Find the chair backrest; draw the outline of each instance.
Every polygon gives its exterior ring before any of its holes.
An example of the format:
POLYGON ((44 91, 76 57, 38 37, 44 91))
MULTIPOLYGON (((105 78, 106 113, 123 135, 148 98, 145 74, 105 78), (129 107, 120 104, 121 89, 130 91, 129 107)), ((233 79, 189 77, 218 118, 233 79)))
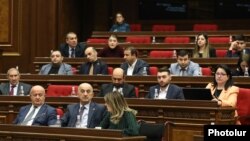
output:
POLYGON ((133 31, 141 31, 141 24, 130 24, 130 30, 133 31))
POLYGON ((226 57, 227 51, 228 50, 220 50, 216 49, 216 57, 226 57))
POLYGON ((150 51, 149 57, 152 58, 172 58, 173 56, 173 51, 159 51, 154 50, 150 51))
POLYGON ((56 108, 57 115, 61 116, 60 117, 60 118, 64 115, 64 111, 60 108, 56 108))
POLYGON ((201 68, 202 76, 211 76, 212 75, 212 71, 211 68, 207 67, 201 67, 200 70, 201 68))
POLYGON ((218 29, 218 25, 216 24, 194 24, 193 27, 193 31, 217 31, 218 29))
POLYGON ((229 43, 230 39, 229 37, 208 37, 209 44, 210 43, 220 43, 218 44, 223 43, 224 44, 225 43, 229 43))
POLYGON ((164 40, 165 43, 190 43, 190 38, 188 37, 166 37, 164 40))
POLYGON ((240 123, 244 125, 245 124, 250 125, 250 89, 244 88, 239 88, 239 93, 237 97, 237 103, 236 108, 237 106, 237 112, 239 117, 240 123))
POLYGON ((139 96, 139 88, 135 86, 135 91, 137 99, 139 96))
POLYGON ((162 25, 156 24, 152 26, 152 31, 175 31, 176 30, 176 26, 174 25, 162 25))
POLYGON ((71 95, 72 89, 73 86, 75 88, 75 92, 77 92, 78 88, 78 87, 77 85, 49 85, 47 89, 47 92, 46 96, 67 96, 71 95))
POLYGON ((113 71, 113 67, 108 67, 108 74, 111 75, 112 75, 113 71))
POLYGON ((140 128, 139 131, 139 135, 145 136, 147 137, 146 141, 162 141, 163 136, 164 134, 164 130, 165 128, 164 123, 148 123, 144 121, 139 121, 140 128))
POLYGON ((154 66, 150 66, 152 67, 149 67, 150 75, 157 75, 158 71, 158 67, 154 66))
POLYGON ((108 43, 108 39, 98 38, 89 38, 88 40, 87 38, 87 43, 108 43))
POLYGON ((129 36, 126 38, 126 42, 135 43, 151 43, 151 39, 150 36, 129 36))
POLYGON ((73 73, 73 74, 77 74, 78 73, 78 69, 76 67, 72 67, 71 69, 73 73))

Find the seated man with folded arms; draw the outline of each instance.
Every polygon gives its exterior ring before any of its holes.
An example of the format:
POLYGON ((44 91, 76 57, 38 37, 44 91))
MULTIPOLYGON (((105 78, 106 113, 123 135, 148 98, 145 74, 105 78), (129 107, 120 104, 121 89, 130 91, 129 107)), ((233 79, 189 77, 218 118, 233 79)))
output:
POLYGON ((124 71, 120 68, 116 68, 113 70, 112 79, 112 83, 107 84, 103 84, 101 87, 101 88, 100 92, 98 96, 103 97, 108 93, 115 91, 116 91, 120 92, 123 96, 127 98, 131 98, 136 97, 135 91, 135 87, 132 85, 125 83, 125 78, 124 71))
POLYGON ((177 61, 176 63, 172 63, 170 66, 169 70, 170 70, 171 75, 180 76, 201 76, 201 74, 199 64, 195 63, 190 60, 190 55, 188 51, 186 50, 181 50, 177 52, 177 61))
POLYGON ((80 100, 80 102, 76 104, 68 105, 67 108, 66 112, 63 116, 61 120, 62 122, 62 126, 65 127, 69 127, 88 128, 94 128, 98 126, 103 118, 104 118, 106 111, 106 109, 104 105, 101 105, 96 103, 92 101, 93 96, 94 98, 93 87, 88 83, 83 83, 79 85, 77 93, 78 97, 80 100), (78 117, 80 121, 78 126, 77 121, 77 117, 78 117))
POLYGON ((13 123, 16 124, 32 126, 31 125, 41 126, 45 126, 54 125, 56 122, 57 118, 57 114, 56 109, 46 104, 45 103, 45 90, 42 86, 38 85, 32 87, 30 92, 31 104, 21 107, 17 116, 13 123))
POLYGON ((41 75, 55 74, 62 75, 71 75, 73 74, 71 65, 64 63, 63 62, 63 56, 62 56, 60 51, 56 50, 51 52, 51 63, 44 65, 42 67, 39 73, 41 75))
POLYGON ((85 54, 87 57, 88 62, 85 62, 85 63, 81 65, 79 72, 79 74, 85 74, 94 75, 99 74, 104 75, 108 75, 108 67, 106 63, 99 59, 98 60, 97 53, 97 52, 94 47, 89 47, 85 50, 85 54))
POLYGON ((128 76, 135 75, 148 75, 149 73, 149 67, 148 63, 141 59, 138 59, 138 50, 137 52, 136 48, 132 47, 128 47, 124 49, 124 58, 126 62, 122 63, 121 66, 121 67, 124 71, 125 75, 130 75, 128 76))
POLYGON ((170 71, 166 68, 160 68, 157 74, 157 78, 158 84, 150 87, 148 95, 146 96, 147 98, 156 99, 184 99, 184 97, 182 89, 178 86, 170 83, 171 79, 170 71))
POLYGON ((9 81, 10 82, 4 83, 3 82, 0 86, 0 95, 8 95, 12 96, 25 95, 29 95, 31 87, 32 87, 32 85, 21 82, 19 82, 20 78, 20 74, 18 69, 14 68, 10 68, 7 72, 7 77, 9 81))
POLYGON ((245 37, 242 35, 235 35, 237 36, 232 36, 232 41, 230 46, 227 52, 227 55, 225 56, 230 57, 240 57, 244 54, 250 54, 250 49, 247 49, 246 46, 245 37))

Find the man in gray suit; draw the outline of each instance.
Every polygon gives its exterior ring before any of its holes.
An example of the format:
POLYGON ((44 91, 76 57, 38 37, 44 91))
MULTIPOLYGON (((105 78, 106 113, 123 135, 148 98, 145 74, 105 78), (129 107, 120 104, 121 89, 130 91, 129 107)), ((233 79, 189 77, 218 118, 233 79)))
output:
POLYGON ((131 98, 136 97, 135 91, 135 87, 132 85, 128 84, 124 82, 125 80, 124 72, 123 69, 119 68, 115 68, 113 71, 112 78, 112 83, 107 84, 103 84, 101 87, 101 88, 100 92, 98 96, 100 97, 104 97, 105 94, 115 91, 119 91, 123 96, 127 98, 131 98))
POLYGON ((77 95, 78 93, 78 97, 80 100, 80 102, 76 104, 68 105, 67 108, 66 112, 63 116, 61 120, 62 122, 62 126, 67 127, 77 127, 77 121, 78 116, 79 118, 79 123, 80 125, 78 127, 85 128, 94 128, 98 126, 105 115, 106 111, 106 109, 104 105, 101 105, 96 103, 92 101, 92 99, 94 95, 93 91, 93 87, 88 83, 83 83, 79 85, 77 95))
POLYGON ((32 86, 28 84, 20 82, 19 83, 20 78, 20 74, 18 70, 15 68, 10 68, 7 72, 7 77, 9 81, 8 83, 2 83, 0 86, 0 94, 3 95, 9 95, 13 96, 22 95, 29 95, 30 90, 32 86))
POLYGON ((177 52, 177 63, 172 63, 170 67, 170 69, 169 69, 171 74, 177 76, 201 76, 201 74, 199 64, 195 63, 191 61, 190 60, 190 56, 188 51, 186 50, 179 50, 181 51, 177 52))
POLYGON ((71 65, 64 63, 63 62, 63 56, 62 56, 60 51, 56 50, 51 52, 51 63, 44 65, 42 67, 39 73, 39 74, 44 75, 52 74, 65 75, 71 75, 73 74, 71 65))
POLYGON ((146 96, 147 98, 156 99, 184 99, 184 97, 182 89, 178 86, 170 83, 171 79, 170 71, 166 68, 162 68, 158 70, 157 77, 158 85, 157 85, 150 87, 148 95, 146 96))

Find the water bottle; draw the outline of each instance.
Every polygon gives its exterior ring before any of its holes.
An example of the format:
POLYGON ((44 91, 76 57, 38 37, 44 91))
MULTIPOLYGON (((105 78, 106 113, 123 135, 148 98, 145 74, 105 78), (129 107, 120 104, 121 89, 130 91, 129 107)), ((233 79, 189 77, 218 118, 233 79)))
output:
POLYGON ((72 85, 71 96, 76 97, 77 95, 76 94, 75 87, 73 86, 72 85))
POLYGON ((143 76, 147 76, 147 67, 143 67, 143 71, 142 74, 143 76))
POLYGON ((154 99, 158 99, 159 96, 157 88, 156 90, 155 88, 154 99))
POLYGON ((60 115, 57 115, 57 119, 56 122, 53 127, 61 127, 61 124, 60 115))
POLYGON ((20 86, 19 96, 24 96, 24 93, 23 86, 20 86))
POLYGON ((77 115, 76 128, 81 128, 80 115, 77 115))
POLYGON ((152 42, 153 44, 156 43, 155 36, 152 37, 152 42))
POLYGON ((173 54, 172 58, 176 58, 177 56, 176 50, 173 50, 173 54))
POLYGON ((248 68, 249 67, 245 67, 244 76, 245 77, 249 77, 248 68))

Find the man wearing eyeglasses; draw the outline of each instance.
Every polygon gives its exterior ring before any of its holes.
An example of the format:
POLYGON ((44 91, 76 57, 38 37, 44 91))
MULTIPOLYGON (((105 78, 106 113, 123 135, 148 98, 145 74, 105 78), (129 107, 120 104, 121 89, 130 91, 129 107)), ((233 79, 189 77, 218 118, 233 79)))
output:
POLYGON ((131 98, 136 97, 135 91, 135 87, 132 85, 128 84, 124 82, 125 80, 124 72, 122 68, 116 68, 113 70, 112 77, 112 83, 107 84, 103 84, 101 87, 100 93, 98 95, 99 97, 103 97, 106 94, 111 92, 116 91, 120 92, 123 96, 127 98, 131 98))

